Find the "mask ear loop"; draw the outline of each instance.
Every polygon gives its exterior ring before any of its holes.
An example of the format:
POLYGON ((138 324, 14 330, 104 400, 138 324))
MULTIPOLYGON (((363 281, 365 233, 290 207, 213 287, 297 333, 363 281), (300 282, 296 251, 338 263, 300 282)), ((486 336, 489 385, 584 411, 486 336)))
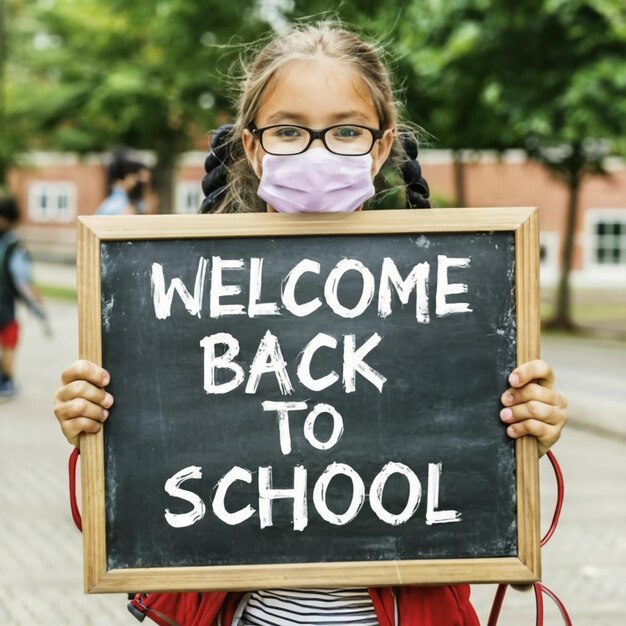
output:
MULTIPOLYGON (((548 450, 547 455, 554 470, 557 486, 557 499, 551 523, 549 528, 539 544, 543 547, 552 537, 557 527, 562 509, 564 497, 564 478, 559 464, 554 454, 548 450)), ((572 626, 572 622, 564 605, 557 595, 541 582, 535 582, 533 586, 535 596, 536 608, 536 626, 543 626, 543 618, 544 614, 543 603, 543 594, 547 595, 556 604, 560 611, 564 622, 568 626, 572 626)), ((492 606, 487 626, 496 626, 501 610, 505 595, 509 585, 507 584, 500 584, 497 589, 492 606)))

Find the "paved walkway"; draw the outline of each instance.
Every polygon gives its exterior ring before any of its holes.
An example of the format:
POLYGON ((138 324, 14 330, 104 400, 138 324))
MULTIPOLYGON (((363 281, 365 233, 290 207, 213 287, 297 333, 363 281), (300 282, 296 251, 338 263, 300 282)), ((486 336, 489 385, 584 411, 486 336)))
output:
MULTIPOLYGON (((75 358, 77 352, 75 303, 52 301, 50 307, 55 335, 47 340, 35 320, 24 317, 23 346, 17 364, 22 393, 17 400, 0 406, 0 626, 110 626, 138 624, 125 608, 125 596, 82 595, 82 538, 71 522, 67 500, 66 462, 69 451, 52 414, 52 396, 62 368, 75 358)), ((626 481, 626 439, 577 428, 573 425, 556 448, 566 477, 566 501, 559 530, 543 552, 544 582, 563 598, 576 626, 616 626, 624 622, 626 603, 623 582, 626 578, 626 499, 623 492, 626 481)), ((585 345, 553 340, 543 349, 560 373, 564 389, 568 382, 572 392, 571 412, 582 423, 591 424, 606 407, 606 397, 624 406, 624 346, 600 342, 587 353, 585 345)), ((533 599, 529 593, 510 592, 500 623, 507 626, 527 626, 534 624, 533 599)), ((543 527, 548 525, 555 492, 548 465, 544 459, 542 487, 543 527)), ((473 598, 482 620, 485 624, 495 587, 476 585, 473 598)), ((547 603, 546 626, 561 624, 556 611, 547 603)))

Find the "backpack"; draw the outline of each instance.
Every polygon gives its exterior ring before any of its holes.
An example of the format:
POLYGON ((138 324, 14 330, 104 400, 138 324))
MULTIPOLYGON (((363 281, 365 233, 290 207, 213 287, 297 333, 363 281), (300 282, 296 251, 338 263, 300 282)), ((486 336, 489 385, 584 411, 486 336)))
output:
POLYGON ((20 295, 10 271, 10 262, 13 254, 19 245, 19 241, 14 237, 7 233, 0 238, 0 327, 4 326, 15 318, 15 301, 20 295))

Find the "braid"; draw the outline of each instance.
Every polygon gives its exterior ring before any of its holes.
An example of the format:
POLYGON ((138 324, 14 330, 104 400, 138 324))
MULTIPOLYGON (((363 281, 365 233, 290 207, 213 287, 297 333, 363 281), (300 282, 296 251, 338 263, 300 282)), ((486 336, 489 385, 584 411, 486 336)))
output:
POLYGON ((429 200, 430 192, 428 184, 426 180, 422 175, 421 165, 417 159, 418 155, 418 143, 413 133, 403 133, 401 137, 401 145, 404 156, 400 162, 399 168, 406 186, 406 195, 408 208, 432 208, 429 200))
POLYGON ((231 151, 233 138, 232 133, 234 126, 230 124, 225 124, 217 129, 211 139, 211 150, 205 160, 204 168, 206 173, 202 181, 202 187, 205 197, 200 208, 200 213, 214 213, 221 202, 228 185, 228 169, 232 161, 231 151))

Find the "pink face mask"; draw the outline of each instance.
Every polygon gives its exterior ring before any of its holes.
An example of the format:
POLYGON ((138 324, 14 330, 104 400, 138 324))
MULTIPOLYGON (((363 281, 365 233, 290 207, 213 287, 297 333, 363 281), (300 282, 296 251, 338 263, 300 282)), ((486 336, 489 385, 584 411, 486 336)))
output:
POLYGON ((323 148, 314 148, 298 155, 278 156, 267 154, 262 159, 262 174, 257 194, 277 211, 289 213, 302 212, 352 212, 375 194, 371 170, 373 161, 371 155, 349 156, 336 155, 323 148))

